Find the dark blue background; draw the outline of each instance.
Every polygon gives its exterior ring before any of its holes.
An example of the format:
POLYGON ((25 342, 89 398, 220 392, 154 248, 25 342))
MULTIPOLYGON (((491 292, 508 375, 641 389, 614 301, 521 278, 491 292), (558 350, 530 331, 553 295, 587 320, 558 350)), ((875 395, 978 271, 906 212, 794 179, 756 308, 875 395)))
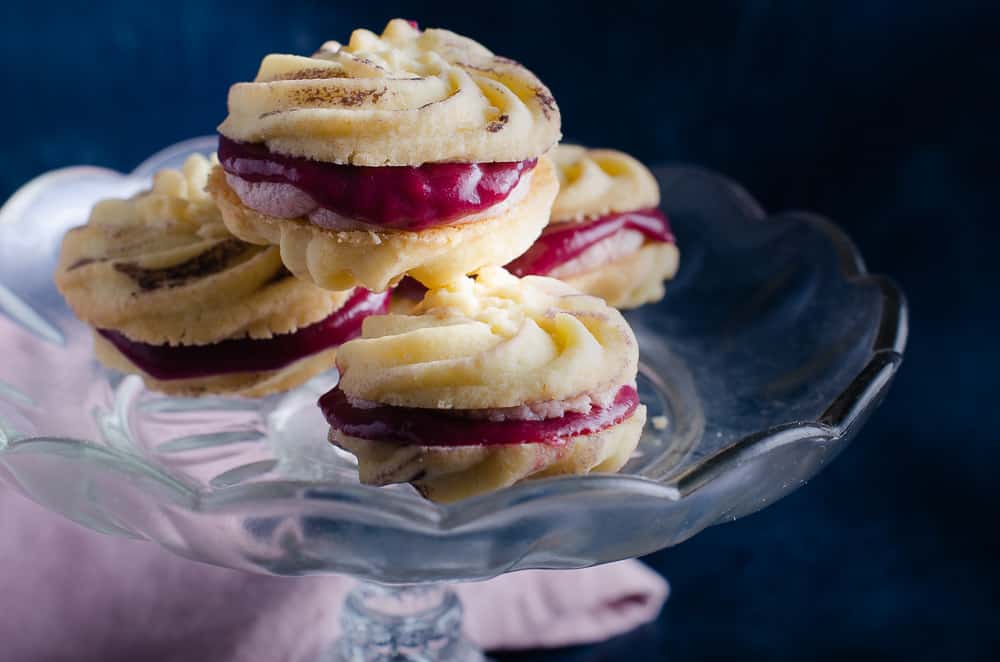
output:
POLYGON ((855 237, 873 270, 894 275, 910 297, 912 331, 907 360, 889 397, 850 450, 807 487, 760 514, 706 532, 646 560, 672 580, 674 595, 657 623, 605 644, 538 656, 569 660, 737 657, 843 659, 854 654, 913 659, 986 657, 1000 648, 997 607, 997 415, 998 226, 994 218, 998 110, 989 93, 1000 82, 1000 22, 990 3, 906 1, 808 2, 547 3, 543 2, 284 2, 227 6, 188 2, 60 5, 16 2, 0 6, 1 125, 6 142, 0 166, 0 200, 42 170, 86 162, 128 170, 153 151, 180 139, 211 132, 224 115, 227 84, 251 77, 266 51, 309 52, 327 38, 345 39, 355 25, 380 29, 388 17, 402 16, 476 37, 496 51, 529 64, 552 89, 563 110, 565 135, 573 140, 622 148, 646 160, 702 163, 742 181, 769 209, 806 208, 834 217, 855 237))

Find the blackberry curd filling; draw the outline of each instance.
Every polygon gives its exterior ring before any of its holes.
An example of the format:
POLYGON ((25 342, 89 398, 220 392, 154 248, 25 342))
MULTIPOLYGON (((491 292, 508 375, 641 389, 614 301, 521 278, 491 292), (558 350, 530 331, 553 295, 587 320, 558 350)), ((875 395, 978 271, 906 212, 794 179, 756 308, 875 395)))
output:
POLYGON ((331 427, 351 437, 409 445, 430 446, 456 446, 540 443, 561 446, 569 442, 572 437, 597 433, 620 423, 633 414, 639 404, 638 394, 633 386, 622 386, 617 392, 612 402, 605 406, 594 404, 587 413, 571 412, 557 418, 541 420, 508 420, 497 422, 459 416, 460 412, 380 405, 361 407, 353 405, 338 386, 320 398, 319 404, 331 427))
POLYGON ((549 225, 529 250, 505 267, 516 276, 537 275, 547 275, 561 265, 577 258, 596 244, 626 230, 639 232, 653 242, 674 243, 675 239, 665 215, 657 208, 609 214, 586 223, 562 222, 549 225))
POLYGON ((291 333, 276 335, 267 339, 242 338, 226 340, 208 345, 191 345, 183 346, 155 345, 132 341, 117 331, 101 329, 96 331, 140 369, 154 378, 166 381, 244 372, 263 372, 282 368, 300 359, 339 345, 360 334, 363 321, 368 315, 386 313, 390 293, 373 293, 358 287, 344 305, 325 319, 291 333))
POLYGON ((392 296, 415 301, 421 301, 429 289, 411 276, 404 276, 393 290, 392 296))
POLYGON ((517 186, 523 175, 533 169, 538 160, 495 163, 429 163, 418 166, 357 166, 328 163, 273 153, 263 144, 237 142, 220 135, 218 157, 225 172, 252 184, 266 182, 291 185, 310 197, 317 207, 356 221, 391 229, 416 231, 450 223, 503 202, 517 186))

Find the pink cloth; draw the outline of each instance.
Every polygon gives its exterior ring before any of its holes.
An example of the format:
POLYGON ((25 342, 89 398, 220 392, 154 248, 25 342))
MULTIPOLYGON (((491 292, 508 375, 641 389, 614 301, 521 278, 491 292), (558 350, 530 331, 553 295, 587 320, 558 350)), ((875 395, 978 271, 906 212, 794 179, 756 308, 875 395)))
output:
MULTIPOLYGON (((0 659, 54 662, 184 661, 188 660, 294 662, 312 660, 337 637, 340 600, 354 581, 342 576, 288 578, 253 575, 188 561, 170 554, 152 543, 98 535, 48 512, 0 484, 0 659)), ((619 634, 655 618, 669 593, 666 581, 634 560, 574 571, 528 571, 506 575, 487 582, 456 587, 465 605, 467 633, 486 650, 558 646, 598 641, 619 634)))

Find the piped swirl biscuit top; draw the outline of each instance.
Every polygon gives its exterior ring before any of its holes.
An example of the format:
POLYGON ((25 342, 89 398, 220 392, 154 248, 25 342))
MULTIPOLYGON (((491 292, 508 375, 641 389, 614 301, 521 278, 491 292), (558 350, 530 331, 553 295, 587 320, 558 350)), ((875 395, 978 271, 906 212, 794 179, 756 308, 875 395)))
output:
POLYGON ((235 238, 224 226, 219 210, 204 189, 212 162, 198 154, 187 159, 181 170, 164 170, 156 174, 152 189, 129 199, 107 199, 96 204, 86 225, 72 229, 65 236, 54 281, 79 319, 97 328, 118 330, 133 341, 155 344, 207 344, 234 337, 268 338, 275 334, 290 332, 326 317, 348 298, 349 292, 331 293, 294 278, 283 268, 278 248, 252 245, 235 238))
POLYGON ((657 207, 660 200, 659 187, 652 173, 640 162, 627 154, 615 150, 601 149, 588 149, 577 145, 561 144, 550 153, 556 165, 560 182, 560 191, 553 207, 551 218, 553 222, 589 220, 612 213, 620 213, 657 207))
POLYGON ((515 407, 605 394, 622 385, 634 383, 639 353, 634 335, 621 314, 597 298, 583 295, 557 280, 541 277, 517 278, 497 266, 481 270, 475 279, 467 277, 429 293, 409 315, 376 316, 365 319, 362 336, 342 346, 337 358, 342 374, 340 387, 351 400, 421 408, 477 410, 515 407))
POLYGON ((495 55, 475 41, 442 29, 420 30, 400 18, 390 21, 381 36, 363 29, 355 30, 346 46, 330 41, 311 57, 276 54, 266 56, 253 83, 236 83, 229 92, 229 115, 218 130, 232 140, 263 143, 273 152, 327 162, 365 166, 418 165, 428 162, 508 162, 536 158, 560 139, 560 112, 547 88, 523 65, 495 55))

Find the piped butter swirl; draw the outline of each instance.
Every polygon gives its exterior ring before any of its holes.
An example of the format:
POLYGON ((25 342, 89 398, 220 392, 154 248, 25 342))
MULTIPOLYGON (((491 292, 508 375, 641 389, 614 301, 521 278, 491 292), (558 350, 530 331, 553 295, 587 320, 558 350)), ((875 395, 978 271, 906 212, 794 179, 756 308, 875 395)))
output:
POLYGON ((337 309, 350 292, 331 293, 293 278, 282 265, 279 248, 249 244, 233 236, 225 227, 218 207, 205 190, 208 175, 216 160, 193 154, 179 170, 162 170, 155 175, 151 189, 129 199, 107 199, 96 203, 86 225, 69 230, 63 241, 55 283, 77 316, 94 327, 119 331, 132 340, 154 344, 207 344, 233 337, 266 338, 316 322, 337 309))
POLYGON ((637 370, 638 348, 634 335, 622 315, 598 298, 587 296, 554 279, 531 276, 519 279, 498 267, 481 270, 475 278, 464 278, 430 292, 409 315, 393 314, 366 318, 361 337, 340 347, 337 363, 342 372, 341 387, 351 400, 410 407, 445 409, 483 409, 517 407, 525 404, 564 400, 587 394, 599 394, 617 386, 634 382, 637 370))
POLYGON ((578 145, 560 144, 550 153, 556 165, 560 184, 560 191, 553 206, 551 217, 553 222, 578 221, 593 219, 604 215, 646 209, 658 206, 660 199, 659 187, 654 176, 641 162, 622 152, 605 149, 589 149, 578 145))
POLYGON ((229 114, 218 130, 233 140, 265 143, 271 151, 328 162, 368 166, 411 165, 441 161, 474 162, 518 161, 541 156, 560 139, 560 113, 551 93, 535 75, 517 62, 497 56, 475 41, 443 29, 418 30, 402 19, 391 20, 381 35, 362 29, 354 31, 347 46, 331 41, 311 57, 277 54, 265 56, 254 82, 232 85, 229 95, 229 114))

